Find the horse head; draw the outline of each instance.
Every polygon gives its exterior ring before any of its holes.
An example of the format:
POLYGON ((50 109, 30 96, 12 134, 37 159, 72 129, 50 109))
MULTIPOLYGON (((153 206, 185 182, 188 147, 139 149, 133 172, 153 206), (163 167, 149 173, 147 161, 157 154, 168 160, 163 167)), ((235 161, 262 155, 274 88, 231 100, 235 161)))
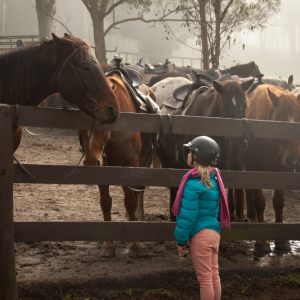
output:
POLYGON ((102 69, 98 61, 92 54, 90 50, 90 46, 83 40, 72 36, 67 36, 60 38, 53 34, 53 41, 43 43, 42 51, 49 52, 51 51, 55 53, 56 59, 59 62, 57 70, 54 74, 58 90, 64 99, 80 108, 86 113, 96 118, 97 122, 101 124, 112 123, 119 117, 120 111, 116 97, 109 85, 102 69))
MULTIPOLYGON (((293 93, 282 90, 281 91, 270 88, 267 88, 267 93, 273 108, 271 119, 273 121, 296 122, 300 122, 300 95, 296 96, 293 93)), ((280 161, 282 166, 289 168, 293 168, 300 163, 300 140, 292 140, 282 139, 280 140, 273 141, 275 149, 278 148, 278 157, 280 161)))
POLYGON ((85 151, 83 160, 83 164, 87 166, 101 166, 105 165, 105 150, 106 143, 110 137, 111 133, 110 131, 103 131, 95 130, 91 133, 90 131, 86 130, 79 130, 80 152, 84 152, 85 151))

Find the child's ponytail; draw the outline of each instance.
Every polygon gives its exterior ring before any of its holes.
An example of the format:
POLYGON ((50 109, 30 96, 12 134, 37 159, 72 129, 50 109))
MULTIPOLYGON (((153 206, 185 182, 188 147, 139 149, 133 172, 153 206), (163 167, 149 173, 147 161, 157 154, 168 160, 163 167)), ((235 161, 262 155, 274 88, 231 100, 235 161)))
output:
POLYGON ((213 185, 211 184, 210 175, 208 169, 208 167, 205 167, 201 165, 199 165, 198 168, 198 173, 201 177, 201 180, 206 187, 208 189, 213 188, 213 185))

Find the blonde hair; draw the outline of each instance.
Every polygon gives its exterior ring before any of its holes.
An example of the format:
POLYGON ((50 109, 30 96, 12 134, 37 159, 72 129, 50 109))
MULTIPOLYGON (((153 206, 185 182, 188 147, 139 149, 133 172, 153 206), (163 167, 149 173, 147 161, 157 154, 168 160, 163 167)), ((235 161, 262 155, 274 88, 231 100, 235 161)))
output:
POLYGON ((213 185, 211 184, 210 175, 208 169, 208 167, 204 167, 204 166, 200 164, 198 167, 198 173, 201 177, 201 181, 199 182, 200 184, 203 183, 206 187, 208 189, 213 188, 213 185))

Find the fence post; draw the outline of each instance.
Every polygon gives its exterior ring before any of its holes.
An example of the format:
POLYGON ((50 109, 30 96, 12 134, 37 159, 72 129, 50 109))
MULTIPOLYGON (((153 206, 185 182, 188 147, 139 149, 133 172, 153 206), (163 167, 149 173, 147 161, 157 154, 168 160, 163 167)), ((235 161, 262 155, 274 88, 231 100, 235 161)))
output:
POLYGON ((10 106, 0 104, 0 300, 17 300, 16 276, 15 267, 14 240, 13 207, 13 146, 12 123, 11 109, 10 106))

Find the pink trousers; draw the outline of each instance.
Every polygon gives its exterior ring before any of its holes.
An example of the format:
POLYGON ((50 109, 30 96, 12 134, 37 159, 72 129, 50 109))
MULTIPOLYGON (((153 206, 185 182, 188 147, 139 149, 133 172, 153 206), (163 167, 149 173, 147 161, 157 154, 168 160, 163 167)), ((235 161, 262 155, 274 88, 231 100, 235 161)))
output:
POLYGON ((191 254, 194 266, 196 270, 197 278, 199 282, 200 286, 200 296, 201 300, 221 300, 221 287, 219 275, 218 258, 218 254, 220 239, 220 234, 213 230, 208 229, 204 229, 199 232, 195 234, 191 240, 190 246, 191 250, 191 254))

